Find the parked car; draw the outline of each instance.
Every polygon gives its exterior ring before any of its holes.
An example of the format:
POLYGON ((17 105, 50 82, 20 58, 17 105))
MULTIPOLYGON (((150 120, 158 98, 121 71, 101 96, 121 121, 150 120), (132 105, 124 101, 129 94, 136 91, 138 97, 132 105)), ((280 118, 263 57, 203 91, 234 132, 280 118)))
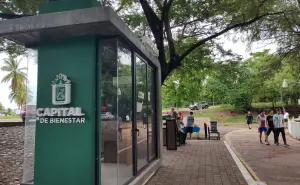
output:
POLYGON ((115 116, 110 113, 112 112, 102 112, 101 115, 101 119, 106 120, 110 120, 115 118, 115 116))
POLYGON ((192 110, 199 110, 202 106, 202 109, 208 109, 209 106, 207 102, 203 101, 204 102, 191 104, 190 103, 189 108, 192 110))

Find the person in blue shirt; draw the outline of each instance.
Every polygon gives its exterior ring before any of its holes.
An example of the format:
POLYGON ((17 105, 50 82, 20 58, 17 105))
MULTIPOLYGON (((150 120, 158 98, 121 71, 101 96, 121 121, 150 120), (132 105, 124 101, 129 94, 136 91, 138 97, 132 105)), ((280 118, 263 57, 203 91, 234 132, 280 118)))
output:
POLYGON ((193 132, 194 121, 193 112, 190 112, 190 114, 187 118, 186 129, 186 133, 189 133, 190 137, 191 140, 191 136, 193 132))
POLYGON ((274 114, 273 118, 275 130, 275 142, 278 147, 279 144, 279 140, 278 142, 279 134, 281 133, 284 144, 284 146, 289 146, 286 141, 285 131, 284 124, 284 117, 280 109, 277 109, 277 113, 275 114, 274 114))

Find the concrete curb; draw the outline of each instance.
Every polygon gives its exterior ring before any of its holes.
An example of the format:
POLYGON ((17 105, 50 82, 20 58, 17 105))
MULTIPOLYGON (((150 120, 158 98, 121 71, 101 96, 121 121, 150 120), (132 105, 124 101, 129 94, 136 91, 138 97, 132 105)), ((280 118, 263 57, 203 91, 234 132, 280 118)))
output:
MULTIPOLYGON (((249 185, 266 185, 266 183, 262 182, 257 175, 247 163, 235 150, 232 146, 231 142, 227 139, 227 135, 233 132, 233 131, 228 133, 223 136, 224 143, 228 150, 232 156, 242 174, 249 185)), ((237 130, 241 130, 243 129, 239 129, 237 130)))
POLYGON ((6 121, 4 122, 0 122, 0 128, 3 127, 8 127, 21 126, 25 126, 25 123, 21 121, 6 121))

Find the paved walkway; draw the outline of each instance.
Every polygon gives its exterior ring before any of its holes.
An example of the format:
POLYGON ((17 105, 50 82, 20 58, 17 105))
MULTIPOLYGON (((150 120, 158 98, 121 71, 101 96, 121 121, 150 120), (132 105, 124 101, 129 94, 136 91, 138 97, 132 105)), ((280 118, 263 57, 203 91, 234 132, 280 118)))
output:
POLYGON ((287 137, 287 141, 290 145, 290 147, 285 147, 282 145, 282 140, 278 140, 281 144, 280 146, 273 145, 274 141, 273 136, 271 133, 269 140, 271 144, 270 146, 259 143, 257 128, 252 130, 246 129, 237 130, 227 134, 226 138, 228 142, 239 156, 245 161, 246 166, 250 166, 248 170, 252 171, 252 175, 258 180, 264 181, 269 185, 300 185, 300 142, 288 136, 287 137))
POLYGON ((219 141, 213 140, 210 141, 206 140, 187 140, 187 145, 178 147, 178 151, 166 151, 162 166, 154 176, 150 180, 146 185, 243 185, 247 184, 244 178, 236 164, 227 149, 223 141, 219 141))

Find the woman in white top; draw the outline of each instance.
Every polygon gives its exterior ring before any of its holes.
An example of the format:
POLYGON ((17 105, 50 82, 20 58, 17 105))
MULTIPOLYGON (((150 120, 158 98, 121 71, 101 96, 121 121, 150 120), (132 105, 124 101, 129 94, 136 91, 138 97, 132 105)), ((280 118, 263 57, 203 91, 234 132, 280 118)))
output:
POLYGON ((285 110, 283 106, 282 105, 283 109, 284 117, 283 115, 284 119, 285 126, 286 125, 287 125, 289 117, 289 113, 285 110))

